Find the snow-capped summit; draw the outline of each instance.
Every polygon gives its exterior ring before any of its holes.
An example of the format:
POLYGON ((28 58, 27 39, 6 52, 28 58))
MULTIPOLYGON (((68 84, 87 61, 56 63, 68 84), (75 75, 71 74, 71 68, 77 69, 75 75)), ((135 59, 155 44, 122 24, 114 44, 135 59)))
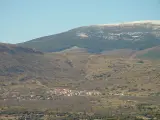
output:
POLYGON ((110 24, 98 24, 93 26, 115 26, 124 25, 128 25, 141 24, 154 24, 152 25, 156 24, 154 25, 160 25, 160 20, 143 20, 139 21, 127 22, 116 23, 110 24))

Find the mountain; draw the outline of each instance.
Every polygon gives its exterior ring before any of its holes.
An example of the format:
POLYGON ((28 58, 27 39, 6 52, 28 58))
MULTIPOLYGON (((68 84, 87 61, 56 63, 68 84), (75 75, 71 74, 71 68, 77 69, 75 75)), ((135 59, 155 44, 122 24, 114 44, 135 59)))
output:
POLYGON ((85 26, 77 28, 61 33, 53 35, 41 37, 33 40, 18 44, 20 46, 28 47, 37 49, 38 50, 45 52, 53 52, 62 51, 73 47, 76 46, 80 48, 85 49, 89 52, 97 53, 118 49, 127 49, 138 50, 142 50, 153 47, 159 45, 160 45, 160 21, 156 20, 158 21, 142 21, 128 22, 117 24, 109 24, 95 25, 85 26))

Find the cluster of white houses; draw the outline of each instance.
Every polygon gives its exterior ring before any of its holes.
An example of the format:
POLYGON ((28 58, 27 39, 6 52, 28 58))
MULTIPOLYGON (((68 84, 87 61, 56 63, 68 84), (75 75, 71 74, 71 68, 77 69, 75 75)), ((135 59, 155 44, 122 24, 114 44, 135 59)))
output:
POLYGON ((68 89, 62 88, 56 88, 52 90, 50 90, 50 92, 53 96, 53 94, 56 95, 71 96, 96 96, 101 94, 101 93, 95 90, 90 91, 84 90, 83 91, 75 90, 68 89))

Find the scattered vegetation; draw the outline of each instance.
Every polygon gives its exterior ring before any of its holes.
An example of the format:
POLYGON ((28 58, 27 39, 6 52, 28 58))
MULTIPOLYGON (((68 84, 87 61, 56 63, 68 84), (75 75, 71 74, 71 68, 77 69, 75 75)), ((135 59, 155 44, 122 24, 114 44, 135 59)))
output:
POLYGON ((154 62, 151 60, 143 60, 123 58, 113 57, 109 57, 106 55, 84 54, 78 53, 47 53, 41 54, 24 52, 23 54, 16 52, 13 57, 11 53, 0 52, 0 99, 0 118, 7 116, 8 117, 22 120, 27 118, 30 119, 54 119, 58 120, 66 119, 70 120, 79 118, 80 119, 86 119, 90 120, 95 119, 131 120, 148 118, 151 119, 155 118, 159 119, 159 106, 160 102, 159 95, 159 85, 160 81, 159 68, 159 62, 154 62), (60 90, 59 94, 55 94, 55 89, 60 90), (97 95, 92 94, 91 91, 95 91, 92 93, 101 93, 97 95), (87 97, 84 93, 90 94, 87 97))

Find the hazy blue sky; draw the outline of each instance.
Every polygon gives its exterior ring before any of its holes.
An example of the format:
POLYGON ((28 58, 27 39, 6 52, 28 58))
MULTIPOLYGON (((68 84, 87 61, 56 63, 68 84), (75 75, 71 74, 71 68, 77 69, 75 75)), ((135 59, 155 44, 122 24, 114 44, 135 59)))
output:
POLYGON ((97 24, 102 24, 122 22, 128 21, 147 20, 160 20, 160 0, 0 0, 0 42, 4 42, 15 43, 26 41, 35 38, 43 36, 57 33, 61 32, 77 27, 86 25, 97 24))

